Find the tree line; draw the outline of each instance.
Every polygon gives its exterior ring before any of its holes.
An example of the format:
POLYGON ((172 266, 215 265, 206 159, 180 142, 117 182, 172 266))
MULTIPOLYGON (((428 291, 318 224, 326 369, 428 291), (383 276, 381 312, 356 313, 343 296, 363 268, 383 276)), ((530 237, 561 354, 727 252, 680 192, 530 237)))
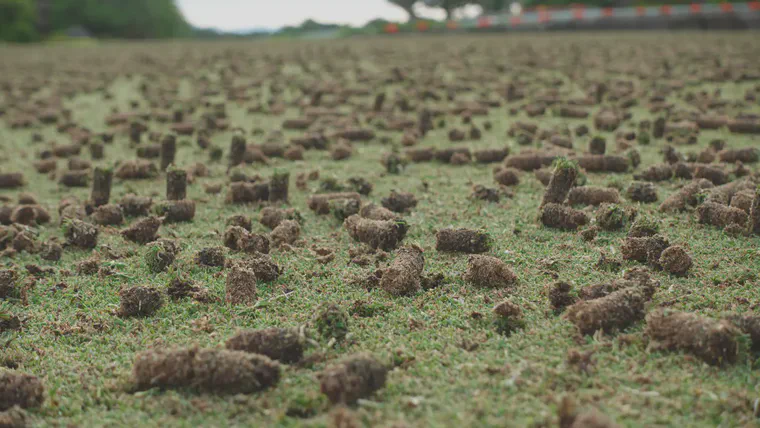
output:
POLYGON ((81 27, 94 37, 135 39, 181 37, 191 35, 192 30, 172 0, 0 0, 0 40, 15 42, 29 42, 60 34, 73 27, 81 27))

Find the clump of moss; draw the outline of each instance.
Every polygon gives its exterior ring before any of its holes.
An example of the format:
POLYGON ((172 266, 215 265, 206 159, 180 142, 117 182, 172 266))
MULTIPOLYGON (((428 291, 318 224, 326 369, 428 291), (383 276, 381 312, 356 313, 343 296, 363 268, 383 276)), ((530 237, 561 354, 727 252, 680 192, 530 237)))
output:
POLYGON ((323 303, 317 310, 314 319, 314 325, 318 333, 323 337, 329 339, 343 340, 348 333, 349 327, 349 317, 346 311, 342 309, 339 305, 332 303, 323 303))

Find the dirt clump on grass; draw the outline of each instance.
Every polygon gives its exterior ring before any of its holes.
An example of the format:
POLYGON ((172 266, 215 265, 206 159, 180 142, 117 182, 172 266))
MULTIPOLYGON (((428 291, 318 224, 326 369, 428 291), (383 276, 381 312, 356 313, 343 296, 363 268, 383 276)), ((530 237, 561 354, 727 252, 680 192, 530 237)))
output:
POLYGON ((361 198, 361 194, 354 192, 341 192, 339 193, 329 193, 312 195, 307 202, 309 208, 317 214, 324 215, 330 213, 330 201, 338 199, 354 199, 360 202, 361 198))
POLYGON ((16 283, 17 275, 16 271, 8 269, 0 270, 0 300, 11 296, 16 293, 16 283))
POLYGON ((92 219, 97 225, 108 226, 118 225, 122 224, 124 220, 124 216, 122 208, 118 205, 114 204, 107 204, 96 207, 92 215, 92 219))
POLYGON ((0 411, 0 428, 26 428, 29 423, 29 419, 27 414, 20 406, 14 406, 5 411, 0 411))
POLYGON ((277 280, 284 271, 280 266, 276 264, 270 255, 259 253, 254 253, 249 256, 240 260, 229 260, 226 267, 240 267, 251 270, 255 275, 257 281, 270 282, 277 280))
POLYGON ((155 213, 162 218, 165 223, 191 222, 195 217, 196 207, 195 201, 184 199, 186 200, 169 200, 158 203, 154 208, 155 213))
POLYGON ((363 206, 362 206, 359 212, 360 216, 368 219, 375 220, 380 220, 384 221, 389 220, 395 221, 394 220, 398 219, 398 215, 389 209, 379 205, 373 203, 369 203, 363 206))
POLYGON ((398 247, 405 236, 408 228, 407 224, 400 220, 374 220, 361 217, 358 215, 353 215, 344 220, 344 227, 352 238, 358 242, 362 242, 375 249, 381 249, 385 251, 391 251, 398 247))
POLYGON ((626 191, 626 195, 630 200, 635 202, 650 203, 657 202, 658 198, 657 189, 652 183, 647 182, 633 181, 626 191))
MULTIPOLYGON (((270 229, 274 229, 278 226, 285 220, 292 220, 300 222, 302 218, 300 213, 294 208, 289 208, 285 209, 273 207, 264 207, 260 213, 259 222, 270 229)), ((250 232, 250 224, 248 229, 250 232)))
POLYGON ((558 281, 551 285, 548 291, 548 296, 550 307, 555 314, 560 314, 569 306, 575 303, 579 298, 573 294, 572 285, 563 281, 558 281))
POLYGON ((384 207, 394 212, 400 213, 404 213, 417 206, 418 201, 415 195, 409 192, 398 192, 394 190, 390 194, 389 196, 382 199, 381 202, 384 207))
POLYGON ((514 285, 517 280, 516 274, 501 260, 495 257, 480 255, 470 255, 468 258, 468 264, 467 269, 463 277, 465 281, 479 287, 504 289, 509 288, 514 285))
POLYGON ((624 260, 632 260, 648 264, 658 265, 660 257, 663 251, 670 246, 668 240, 663 235, 658 235, 643 237, 627 237, 620 249, 624 260))
POLYGON ((91 249, 97 246, 99 232, 97 226, 91 224, 77 219, 70 219, 64 223, 63 227, 67 245, 69 245, 84 249, 91 249))
POLYGON ((158 176, 158 169, 154 163, 148 160, 139 159, 137 160, 131 160, 120 163, 114 173, 117 178, 124 180, 149 179, 158 176))
POLYGON ((119 316, 124 317, 141 317, 150 316, 156 313, 163 305, 163 298, 159 290, 145 286, 135 286, 133 287, 124 289, 119 292, 120 300, 120 308, 118 312, 119 316))
POLYGON ((565 230, 575 230, 579 227, 589 223, 589 217, 583 212, 564 205, 553 203, 549 203, 541 208, 541 214, 540 218, 543 225, 547 227, 565 230))
POLYGON ((16 406, 24 409, 38 407, 43 404, 45 397, 45 389, 43 383, 38 377, 28 374, 11 371, 4 371, 0 373, 0 411, 6 411, 16 406))
POLYGON ((279 247, 284 244, 293 245, 300 236, 301 230, 299 223, 293 220, 283 220, 270 234, 271 242, 275 247, 279 247))
POLYGON ((616 291, 604 297, 592 300, 582 300, 569 307, 565 314, 566 319, 575 324, 581 334, 592 335, 599 330, 609 334, 618 331, 624 330, 635 323, 644 319, 646 298, 645 293, 637 286, 616 291))
POLYGON ((724 228, 730 225, 734 225, 743 226, 747 224, 749 218, 746 212, 740 209, 713 202, 705 202, 697 208, 697 212, 699 223, 712 225, 720 228, 724 228))
POLYGON ((128 240, 143 245, 154 241, 158 238, 157 233, 161 225, 161 221, 159 218, 151 216, 137 221, 127 228, 121 231, 121 235, 128 240))
POLYGON ((119 204, 122 209, 125 216, 132 217, 148 216, 150 213, 150 209, 152 205, 152 199, 149 197, 143 197, 132 194, 128 194, 122 198, 119 204))
POLYGON ((360 399, 367 398, 385 386, 387 374, 389 369, 369 354, 363 353, 350 356, 344 359, 339 363, 324 370, 320 375, 320 391, 327 396, 332 404, 354 404, 360 399))
POLYGON ((500 185, 507 186, 514 186, 520 183, 519 172, 516 168, 503 168, 499 167, 494 170, 493 177, 495 182, 500 185))
POLYGON ((156 387, 163 388, 190 388, 205 392, 224 394, 248 394, 262 391, 276 385, 280 378, 280 365, 265 356, 239 351, 212 349, 192 348, 166 350, 162 349, 147 350, 137 355, 133 368, 133 379, 139 391, 156 387))
POLYGON ((478 254, 488 252, 493 244, 493 239, 488 233, 483 230, 479 230, 462 228, 456 229, 448 228, 439 230, 436 234, 436 250, 442 252, 459 252, 471 254, 478 254))
POLYGON ((655 350, 685 351, 694 355, 711 365, 720 365, 726 363, 733 363, 737 360, 738 352, 738 338, 740 331, 728 321, 712 319, 692 313, 659 309, 646 316, 647 323, 645 333, 650 340, 649 348, 655 350))
POLYGON ((496 305, 493 309, 492 312, 494 326, 497 332, 506 336, 510 335, 516 331, 525 328, 525 322, 521 308, 516 304, 509 300, 505 300, 496 305))
POLYGON ((206 247, 198 251, 195 256, 195 261, 198 265, 202 266, 213 267, 223 267, 225 264, 226 257, 224 248, 220 247, 206 247))
POLYGON ((396 296, 410 295, 420 290, 420 283, 424 265, 424 257, 422 249, 415 245, 398 248, 395 258, 384 272, 380 281, 380 287, 390 294, 396 296))
POLYGON ((578 168, 577 163, 562 158, 554 161, 554 169, 550 180, 545 192, 540 206, 542 207, 550 203, 557 204, 563 204, 567 198, 570 191, 575 184, 578 173, 578 168))
POLYGON ((263 355, 273 360, 288 364, 296 363, 302 359, 306 347, 305 339, 297 329, 272 328, 257 330, 248 330, 240 331, 228 340, 225 344, 226 349, 230 350, 243 351, 249 353, 263 355))
POLYGON ((225 289, 225 299, 227 303, 234 305, 249 305, 254 304, 257 300, 257 295, 256 276, 253 270, 242 267, 234 266, 227 273, 225 289))
POLYGON ((619 194, 616 189, 590 186, 583 186, 570 189, 568 196, 568 205, 591 205, 596 206, 605 203, 615 204, 620 202, 619 194))
POLYGON ((692 265, 692 260, 688 253, 681 246, 675 245, 667 248, 662 252, 659 258, 659 265, 666 271, 677 276, 685 276, 688 272, 692 265))

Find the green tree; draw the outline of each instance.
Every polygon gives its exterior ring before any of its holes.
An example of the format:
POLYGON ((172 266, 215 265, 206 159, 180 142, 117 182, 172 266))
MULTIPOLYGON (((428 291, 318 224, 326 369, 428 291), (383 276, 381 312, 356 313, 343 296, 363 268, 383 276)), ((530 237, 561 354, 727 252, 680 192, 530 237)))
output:
POLYGON ((500 12, 506 10, 509 4, 508 0, 479 0, 477 3, 483 8, 483 12, 487 14, 490 13, 495 13, 500 12))
POLYGON ((30 42, 36 40, 38 36, 35 27, 36 15, 33 0, 0 0, 0 40, 14 42, 30 42))
POLYGON ((473 0, 441 0, 438 7, 443 9, 446 15, 446 20, 450 20, 453 18, 453 14, 456 9, 463 7, 474 2, 473 0))
POLYGON ((388 0, 393 4, 403 9, 408 15, 409 21, 413 21, 418 19, 418 18, 414 10, 414 6, 417 2, 417 0, 388 0))

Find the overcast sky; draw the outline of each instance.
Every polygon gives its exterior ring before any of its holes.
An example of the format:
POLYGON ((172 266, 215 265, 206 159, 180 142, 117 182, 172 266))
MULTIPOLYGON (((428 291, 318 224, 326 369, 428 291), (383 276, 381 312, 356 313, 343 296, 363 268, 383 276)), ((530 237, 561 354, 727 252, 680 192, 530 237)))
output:
MULTIPOLYGON (((313 19, 320 22, 359 25, 376 18, 398 21, 407 19, 404 11, 385 0, 175 0, 186 18, 193 26, 231 31, 253 28, 277 28, 290 25, 297 25, 307 19, 313 19)), ((440 11, 420 8, 419 12, 424 16, 441 19, 440 11)))

